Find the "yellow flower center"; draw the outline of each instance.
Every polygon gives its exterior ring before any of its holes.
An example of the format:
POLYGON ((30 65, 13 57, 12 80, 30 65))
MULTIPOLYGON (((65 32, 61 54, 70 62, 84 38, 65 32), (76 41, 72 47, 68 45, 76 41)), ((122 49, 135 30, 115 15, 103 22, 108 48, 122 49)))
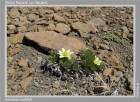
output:
POLYGON ((69 54, 67 51, 65 51, 61 54, 63 54, 63 56, 67 57, 69 54))

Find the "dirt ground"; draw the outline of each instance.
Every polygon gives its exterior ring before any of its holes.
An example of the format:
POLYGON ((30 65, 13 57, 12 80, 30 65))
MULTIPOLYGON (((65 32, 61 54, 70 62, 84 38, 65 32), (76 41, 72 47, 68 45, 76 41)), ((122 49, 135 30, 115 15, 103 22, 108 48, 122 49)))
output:
POLYGON ((85 96, 114 96, 124 96, 133 95, 133 39, 133 7, 8 7, 7 10, 7 95, 17 95, 24 96, 22 95, 45 96, 55 95, 62 96, 60 95, 85 96), (53 31, 61 33, 69 37, 74 37, 78 39, 84 43, 87 47, 96 52, 100 59, 105 63, 106 67, 102 71, 98 72, 103 81, 107 84, 109 89, 107 90, 99 86, 103 84, 101 80, 95 75, 91 76, 87 76, 80 78, 73 78, 73 76, 64 75, 66 78, 66 80, 62 80, 55 76, 49 76, 45 73, 42 73, 41 64, 42 61, 46 61, 49 53, 44 50, 37 45, 35 43, 24 38, 24 35, 28 32, 40 32, 42 31, 53 31), (75 26, 74 28, 72 23, 79 22, 78 29, 79 30, 75 30, 75 26), (87 28, 89 22, 91 23, 93 28, 91 29, 87 28), (64 28, 61 26, 57 28, 57 24, 61 24, 60 23, 64 25, 64 28), (106 36, 112 33, 111 38, 106 36), (84 23, 84 26, 79 25, 84 23))

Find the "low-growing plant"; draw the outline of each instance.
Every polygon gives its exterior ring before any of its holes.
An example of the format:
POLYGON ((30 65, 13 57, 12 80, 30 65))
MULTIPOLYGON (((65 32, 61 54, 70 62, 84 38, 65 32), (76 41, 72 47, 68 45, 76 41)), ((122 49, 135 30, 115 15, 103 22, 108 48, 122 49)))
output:
POLYGON ((104 38, 105 39, 111 41, 117 42, 118 43, 123 44, 122 40, 117 36, 115 34, 111 34, 109 33, 105 35, 104 38))
POLYGON ((48 61, 53 62, 54 63, 59 61, 59 56, 57 52, 58 51, 51 51, 49 57, 48 56, 48 61))
POLYGON ((66 58, 63 58, 58 61, 60 62, 58 62, 62 69, 63 68, 65 70, 69 69, 73 66, 72 65, 71 61, 66 58))
POLYGON ((95 71, 99 69, 102 69, 103 68, 103 64, 101 60, 100 61, 98 57, 96 57, 95 53, 87 49, 84 50, 81 50, 80 54, 81 60, 82 68, 85 68, 83 69, 87 72, 85 73, 90 73, 91 71, 95 71))
POLYGON ((91 73, 92 72, 99 70, 97 69, 102 69, 104 65, 100 59, 96 56, 94 52, 93 52, 88 49, 81 50, 79 53, 79 56, 77 56, 81 59, 80 60, 76 60, 78 59, 71 56, 74 53, 69 50, 62 49, 62 51, 53 51, 51 52, 49 57, 48 59, 49 61, 54 63, 58 63, 63 70, 67 71, 68 69, 78 72, 81 70, 85 72, 87 74, 91 73))

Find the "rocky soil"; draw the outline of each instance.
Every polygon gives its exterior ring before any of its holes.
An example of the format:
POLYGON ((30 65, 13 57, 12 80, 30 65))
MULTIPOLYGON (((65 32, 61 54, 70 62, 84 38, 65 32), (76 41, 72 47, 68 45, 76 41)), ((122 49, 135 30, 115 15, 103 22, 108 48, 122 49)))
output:
POLYGON ((124 96, 133 95, 133 56, 133 7, 8 7, 7 12, 7 95, 24 95, 43 96, 58 95, 87 96, 91 95, 92 96, 119 96, 124 96), (100 59, 105 63, 105 68, 101 71, 97 73, 100 75, 85 76, 81 78, 75 78, 64 73, 65 79, 64 81, 59 77, 53 76, 43 72, 41 68, 42 62, 47 60, 49 53, 47 50, 53 49, 57 49, 56 47, 64 46, 69 48, 70 45, 77 52, 78 47, 80 48, 81 45, 90 49, 96 52, 100 59), (41 32, 48 32, 49 35, 58 34, 58 37, 55 37, 55 39, 51 40, 52 38, 46 41, 42 37, 41 32), (114 41, 106 40, 105 37, 108 34, 113 34, 121 40, 119 41, 114 41), (24 35, 31 33, 37 41, 35 43, 34 39, 29 39, 24 35), (104 81, 108 87, 107 91, 104 87, 97 87, 104 85, 104 81), (64 42, 63 44, 59 42, 56 45, 56 41, 61 41, 56 38, 60 38, 64 42), (73 43, 73 39, 79 40, 77 42, 73 43), (39 37, 35 36, 36 32, 38 33, 39 37), (44 45, 44 42, 48 44, 49 45, 44 45), (67 38, 69 39, 67 43, 67 38))

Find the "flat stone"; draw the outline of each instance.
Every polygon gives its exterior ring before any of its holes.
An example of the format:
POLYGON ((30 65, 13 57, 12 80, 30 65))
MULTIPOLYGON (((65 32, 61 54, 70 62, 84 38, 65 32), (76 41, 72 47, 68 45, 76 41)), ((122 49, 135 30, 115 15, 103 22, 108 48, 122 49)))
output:
POLYGON ((22 27, 17 27, 17 29, 19 33, 23 33, 27 31, 27 27, 25 26, 20 26, 22 27))
POLYGON ((55 25, 52 23, 48 25, 47 30, 53 31, 54 29, 55 31, 55 25))
POLYGON ((85 38, 89 37, 89 34, 87 33, 93 32, 91 33, 95 33, 99 30, 96 29, 96 27, 93 27, 89 24, 88 24, 81 22, 74 22, 76 23, 72 23, 72 28, 76 30, 80 33, 81 37, 85 37, 85 38))
POLYGON ((69 32, 71 31, 69 30, 71 30, 69 26, 63 23, 58 23, 56 26, 55 30, 59 32, 60 33, 65 34, 69 32))
POLYGON ((44 50, 48 51, 48 49, 57 50, 62 50, 62 48, 65 48, 67 50, 69 49, 77 54, 81 49, 85 49, 86 47, 86 45, 76 38, 72 37, 68 37, 62 34, 59 34, 53 31, 47 31, 45 32, 33 32, 27 33, 26 32, 25 37, 28 39, 34 42, 44 49, 44 50))
POLYGON ((111 74, 112 70, 111 68, 105 68, 103 72, 104 73, 102 74, 107 76, 111 74))
POLYGON ((22 59, 18 62, 19 66, 26 67, 27 67, 28 63, 29 60, 27 59, 22 59))
POLYGON ((110 56, 108 55, 112 54, 107 50, 101 50, 99 53, 101 57, 105 57, 106 58, 110 56))
POLYGON ((81 32, 88 33, 92 30, 91 26, 88 24, 81 22, 74 22, 76 23, 72 23, 72 25, 73 29, 78 30, 81 32))
POLYGON ((14 25, 7 25, 8 30, 16 30, 16 26, 14 25))
POLYGON ((22 42, 24 37, 24 33, 19 33, 15 35, 11 40, 11 44, 21 43, 22 42))
POLYGON ((20 51, 20 48, 10 48, 9 52, 9 56, 12 56, 16 54, 20 51))
POLYGON ((93 18, 87 22, 90 24, 91 24, 91 25, 96 27, 101 26, 105 26, 106 25, 105 21, 104 21, 100 18, 93 18))
POLYGON ((20 82, 21 87, 26 91, 26 88, 31 81, 33 80, 33 77, 30 76, 24 79, 20 82))
POLYGON ((90 35, 82 31, 79 31, 79 32, 81 36, 81 37, 88 38, 90 35))
POLYGON ((56 15, 55 13, 53 17, 55 21, 61 22, 65 22, 65 19, 61 16, 57 14, 56 15))
POLYGON ((124 69, 124 67, 121 61, 120 55, 115 53, 113 53, 110 55, 112 56, 108 58, 107 61, 110 65, 111 63, 111 66, 114 68, 118 68, 116 69, 120 70, 124 69))
POLYGON ((29 14, 28 17, 29 21, 35 21, 37 19, 37 15, 33 14, 29 14))

